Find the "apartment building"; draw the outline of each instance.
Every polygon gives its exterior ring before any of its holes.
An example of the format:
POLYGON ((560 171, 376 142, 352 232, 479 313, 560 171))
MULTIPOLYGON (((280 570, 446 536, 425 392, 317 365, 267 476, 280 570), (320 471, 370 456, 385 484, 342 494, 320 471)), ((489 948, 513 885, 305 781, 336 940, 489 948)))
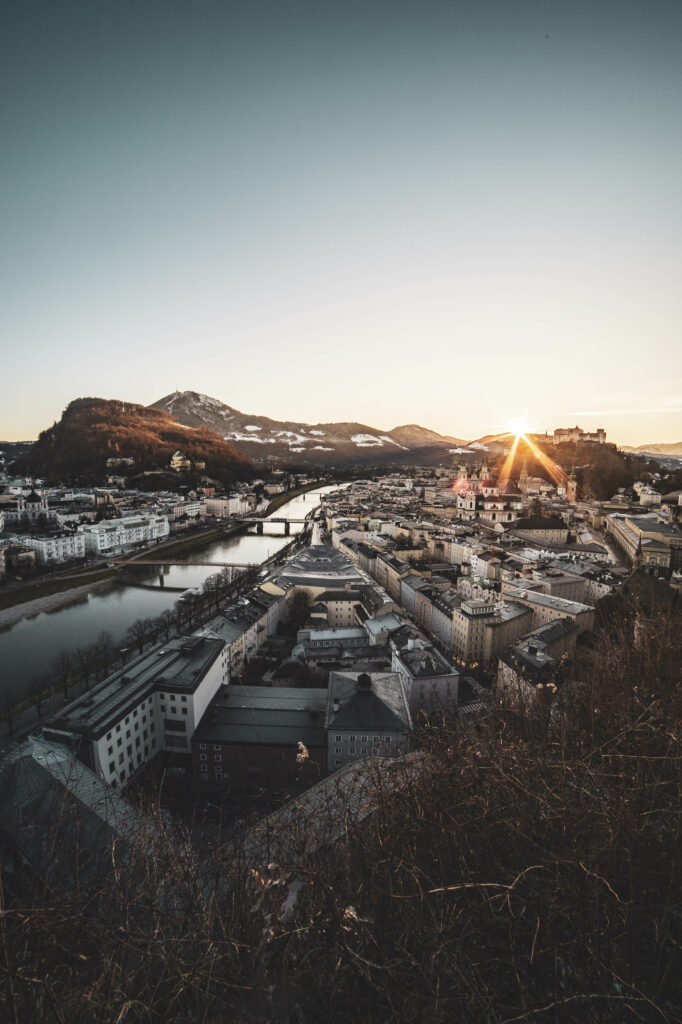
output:
POLYGON ((86 553, 85 539, 82 533, 64 531, 42 536, 28 534, 18 537, 18 542, 36 552, 36 563, 40 565, 50 565, 84 558, 86 553))
POLYGON ((121 787, 160 751, 189 752, 192 736, 208 705, 220 688, 228 682, 227 652, 221 639, 188 635, 157 645, 116 672, 74 701, 47 722, 42 731, 45 738, 66 745, 94 772, 112 786, 121 787))
POLYGON ((151 513, 143 516, 131 516, 119 519, 106 520, 81 526, 78 531, 84 536, 86 554, 103 556, 120 554, 129 549, 164 540, 169 536, 170 528, 168 519, 164 516, 151 513))

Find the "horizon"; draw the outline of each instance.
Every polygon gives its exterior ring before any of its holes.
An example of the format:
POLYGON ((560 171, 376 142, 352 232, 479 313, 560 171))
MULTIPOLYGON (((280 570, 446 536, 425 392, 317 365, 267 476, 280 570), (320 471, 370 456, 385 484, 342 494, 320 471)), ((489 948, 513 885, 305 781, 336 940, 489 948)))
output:
POLYGON ((675 443, 682 437, 682 379, 679 282, 682 276, 682 137, 681 5, 666 0, 652 9, 638 0, 500 3, 391 0, 244 5, 176 0, 71 0, 67 6, 36 0, 8 10, 2 42, 0 121, 6 153, 0 172, 5 217, 0 252, 2 275, 3 396, 0 435, 5 441, 34 439, 79 394, 149 404, 190 376, 195 389, 255 415, 312 423, 355 421, 387 429, 408 422, 467 440, 504 431, 508 420, 523 415, 534 433, 565 426, 604 427, 609 441, 628 446, 675 443))
MULTIPOLYGON (((102 395, 87 395, 79 396, 71 401, 86 399, 110 401, 117 401, 150 409, 156 403, 170 396, 192 393, 215 399, 243 414, 256 417, 263 416, 283 421, 304 423, 313 426, 334 422, 357 422, 361 425, 370 427, 378 431, 390 431, 401 427, 414 425, 433 430, 436 429, 428 422, 421 423, 405 420, 388 425, 371 423, 367 420, 351 420, 347 417, 336 421, 322 420, 313 421, 290 416, 272 417, 268 412, 241 409, 213 395, 189 388, 176 389, 156 399, 152 403, 136 402, 119 396, 109 397, 102 395)), ((513 437, 516 432, 512 420, 500 430, 489 430, 475 436, 468 437, 456 431, 439 433, 448 433, 451 438, 472 443, 488 438, 503 436, 513 437)), ((555 429, 576 427, 583 427, 583 423, 554 423, 545 430, 528 427, 524 432, 531 436, 540 436, 551 435, 555 429)), ((682 443, 681 441, 658 440, 631 444, 615 440, 609 436, 607 430, 607 441, 621 447, 643 447, 647 445, 666 445, 682 443)), ((33 443, 38 437, 8 437, 0 433, 0 441, 10 443, 33 443)), ((53 418, 57 422, 67 407, 59 415, 53 418)), ((39 432, 48 428, 48 423, 39 432)), ((595 425, 588 429, 596 429, 595 425)))

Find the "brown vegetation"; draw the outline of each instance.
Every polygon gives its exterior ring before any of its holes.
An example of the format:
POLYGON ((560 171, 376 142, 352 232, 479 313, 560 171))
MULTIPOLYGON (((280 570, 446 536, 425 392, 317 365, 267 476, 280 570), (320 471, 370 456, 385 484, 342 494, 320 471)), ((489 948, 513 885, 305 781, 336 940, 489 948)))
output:
POLYGON ((218 434, 204 428, 194 429, 182 426, 174 421, 168 413, 135 404, 94 398, 82 398, 70 403, 59 422, 40 434, 35 444, 26 455, 15 463, 15 471, 35 474, 48 480, 83 484, 101 481, 105 473, 106 459, 113 457, 131 457, 135 459, 135 467, 125 467, 126 475, 166 467, 174 451, 181 450, 189 459, 206 462, 206 472, 226 482, 237 479, 248 479, 251 475, 251 462, 218 434))
POLYGON ((119 847, 111 853, 111 870, 66 892, 23 882, 13 887, 2 917, 0 951, 2 1020, 18 1021, 288 1022, 301 1021, 492 1022, 673 1022, 682 1020, 679 973, 682 933, 681 868, 682 776, 680 671, 682 630, 680 605, 646 590, 629 595, 604 617, 601 652, 556 693, 544 691, 528 711, 497 707, 468 732, 444 722, 424 736, 425 766, 397 793, 381 793, 380 810, 313 859, 279 865, 240 861, 238 846, 169 830, 159 815, 153 841, 146 830, 125 860, 119 847))

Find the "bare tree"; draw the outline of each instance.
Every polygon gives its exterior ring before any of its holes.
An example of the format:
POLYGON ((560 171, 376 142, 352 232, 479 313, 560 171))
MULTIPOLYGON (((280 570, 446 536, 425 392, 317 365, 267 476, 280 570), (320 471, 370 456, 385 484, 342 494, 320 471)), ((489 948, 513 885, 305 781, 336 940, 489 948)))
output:
POLYGON ((150 634, 150 620, 146 618, 141 618, 136 620, 129 628, 126 635, 126 642, 132 645, 136 644, 140 654, 143 652, 144 646, 150 634))
POLYGON ((11 693, 7 692, 3 698, 2 706, 0 708, 0 721, 6 722, 8 727, 8 731, 11 735, 14 731, 14 725, 16 718, 16 709, 15 700, 11 693))
POLYGON ((39 721, 42 721, 42 708, 48 695, 49 687, 45 680, 33 677, 28 695, 31 702, 38 714, 39 721))
POLYGON ((86 647, 77 649, 75 653, 80 677, 86 688, 89 690, 90 676, 95 666, 96 661, 95 654, 96 649, 93 644, 86 647))
POLYGON ((74 661, 71 652, 65 650, 61 650, 58 655, 55 662, 55 672, 60 686, 64 694, 64 698, 68 700, 70 682, 71 682, 74 670, 74 661))
POLYGON ((97 660, 103 672, 104 677, 109 674, 114 656, 115 648, 112 635, 109 631, 103 630, 98 636, 94 644, 97 654, 97 660))

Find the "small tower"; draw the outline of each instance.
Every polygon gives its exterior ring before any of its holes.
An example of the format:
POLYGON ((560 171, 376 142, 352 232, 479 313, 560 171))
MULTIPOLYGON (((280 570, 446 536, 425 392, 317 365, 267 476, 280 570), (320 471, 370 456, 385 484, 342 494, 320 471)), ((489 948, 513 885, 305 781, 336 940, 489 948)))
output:
POLYGON ((527 463, 527 459, 525 456, 522 463, 521 473, 518 482, 518 488, 523 494, 527 493, 529 482, 527 463))

